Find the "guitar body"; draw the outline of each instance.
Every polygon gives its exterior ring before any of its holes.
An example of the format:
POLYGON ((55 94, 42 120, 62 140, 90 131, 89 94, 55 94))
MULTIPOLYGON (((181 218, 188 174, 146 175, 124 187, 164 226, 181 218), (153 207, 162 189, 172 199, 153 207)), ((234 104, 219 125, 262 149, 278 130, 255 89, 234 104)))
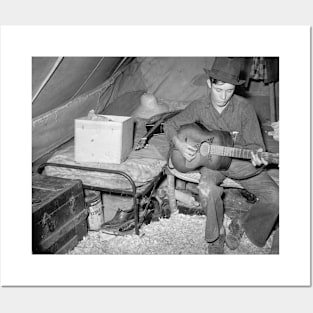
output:
POLYGON ((196 156, 191 162, 187 161, 180 152, 178 149, 173 148, 171 152, 171 160, 175 169, 181 172, 188 172, 204 166, 214 170, 226 170, 229 168, 232 158, 225 156, 214 155, 209 153, 210 145, 233 147, 233 142, 231 134, 225 131, 215 131, 217 130, 210 131, 196 124, 189 124, 181 127, 178 133, 178 138, 192 146, 199 146, 196 156), (203 154, 202 151, 206 151, 203 154))

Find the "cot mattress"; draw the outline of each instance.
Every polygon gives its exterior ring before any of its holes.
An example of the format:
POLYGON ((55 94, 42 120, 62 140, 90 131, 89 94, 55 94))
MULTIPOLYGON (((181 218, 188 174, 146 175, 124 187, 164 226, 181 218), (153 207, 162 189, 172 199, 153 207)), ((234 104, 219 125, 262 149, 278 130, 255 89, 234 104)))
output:
MULTIPOLYGON (((125 161, 120 164, 98 163, 81 163, 75 161, 74 148, 74 140, 67 146, 57 151, 47 162, 54 163, 89 167, 122 171, 130 176, 133 180, 136 186, 139 191, 152 181, 157 176, 160 174, 167 162, 167 157, 169 149, 169 144, 164 134, 152 137, 148 144, 144 149, 136 151, 132 151, 126 161, 125 161)), ((108 173, 90 171, 52 166, 46 166, 45 170, 45 174, 49 176, 54 176, 73 179, 81 179, 83 184, 112 189, 133 190, 128 180, 124 177, 120 175, 108 173)), ((137 142, 142 132, 140 132, 135 141, 134 148, 137 142)))

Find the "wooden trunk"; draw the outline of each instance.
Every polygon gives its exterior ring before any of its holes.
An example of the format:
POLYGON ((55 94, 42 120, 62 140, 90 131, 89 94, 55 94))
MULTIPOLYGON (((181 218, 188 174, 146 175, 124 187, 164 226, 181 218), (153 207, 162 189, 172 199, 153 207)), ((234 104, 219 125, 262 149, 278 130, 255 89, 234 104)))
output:
POLYGON ((87 232, 87 218, 88 212, 85 205, 82 183, 80 180, 73 180, 36 174, 33 174, 32 181, 32 249, 34 254, 63 254, 74 248, 87 232))

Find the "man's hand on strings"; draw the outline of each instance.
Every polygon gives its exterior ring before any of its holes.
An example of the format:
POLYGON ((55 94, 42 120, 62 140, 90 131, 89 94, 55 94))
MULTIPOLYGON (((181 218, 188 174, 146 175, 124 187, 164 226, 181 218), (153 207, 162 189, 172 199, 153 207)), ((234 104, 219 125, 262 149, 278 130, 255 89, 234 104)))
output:
POLYGON ((180 152, 186 160, 190 162, 191 161, 195 158, 197 150, 196 148, 192 146, 187 143, 180 140, 176 137, 173 141, 175 145, 175 146, 180 152))
MULTIPOLYGON (((259 157, 258 153, 253 153, 251 150, 251 161, 252 163, 255 167, 260 166, 263 164, 266 165, 268 165, 268 163, 263 157, 259 157)), ((258 152, 263 152, 263 149, 261 148, 256 151, 258 152)))

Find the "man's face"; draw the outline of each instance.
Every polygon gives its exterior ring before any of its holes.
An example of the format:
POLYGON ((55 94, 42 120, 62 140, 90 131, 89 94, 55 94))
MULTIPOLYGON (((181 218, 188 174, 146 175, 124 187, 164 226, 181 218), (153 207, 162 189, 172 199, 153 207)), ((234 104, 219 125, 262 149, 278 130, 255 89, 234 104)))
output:
POLYGON ((211 100, 214 106, 221 107, 221 108, 226 106, 230 100, 235 90, 235 85, 234 85, 227 83, 217 83, 215 84, 210 81, 208 81, 209 86, 211 89, 211 100))

